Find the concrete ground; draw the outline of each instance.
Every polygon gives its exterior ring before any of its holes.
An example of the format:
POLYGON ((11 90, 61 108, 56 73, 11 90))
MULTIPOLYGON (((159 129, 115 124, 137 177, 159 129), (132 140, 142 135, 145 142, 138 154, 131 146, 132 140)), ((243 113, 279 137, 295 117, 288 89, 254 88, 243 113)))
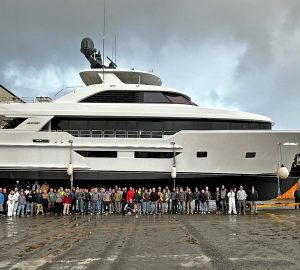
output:
POLYGON ((300 210, 263 210, 257 216, 201 215, 188 215, 144 216, 140 217, 112 215, 106 216, 74 216, 60 217, 46 216, 15 218, 0 218, 0 269, 126 269, 232 269, 300 269, 300 230, 300 210))

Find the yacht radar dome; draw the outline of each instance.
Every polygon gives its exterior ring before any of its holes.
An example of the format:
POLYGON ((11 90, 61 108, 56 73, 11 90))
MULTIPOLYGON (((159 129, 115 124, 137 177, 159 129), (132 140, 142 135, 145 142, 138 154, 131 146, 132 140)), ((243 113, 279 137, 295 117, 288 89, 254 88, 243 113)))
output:
POLYGON ((110 62, 110 63, 108 67, 103 64, 100 51, 97 52, 97 50, 94 46, 94 43, 92 39, 87 37, 85 38, 83 38, 81 42, 81 48, 80 50, 81 52, 86 58, 90 63, 90 67, 93 69, 98 68, 116 68, 117 66, 108 56, 107 58, 110 62))

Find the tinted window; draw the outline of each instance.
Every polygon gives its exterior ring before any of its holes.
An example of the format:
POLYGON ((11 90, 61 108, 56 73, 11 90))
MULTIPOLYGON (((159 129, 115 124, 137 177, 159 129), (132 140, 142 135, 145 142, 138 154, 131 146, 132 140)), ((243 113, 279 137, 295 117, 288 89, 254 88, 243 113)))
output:
MULTIPOLYGON (((174 155, 173 152, 135 152, 135 158, 155 158, 168 159, 173 158, 174 155)), ((177 155, 180 153, 175 153, 175 155, 177 155)))
POLYGON ((113 158, 117 158, 117 151, 75 151, 80 155, 86 157, 92 157, 113 158))
POLYGON ((173 93, 165 93, 165 95, 172 103, 179 104, 185 104, 190 105, 191 103, 187 98, 179 94, 173 93))
POLYGON ((256 152, 247 152, 245 158, 255 158, 256 154, 256 152))
POLYGON ((170 103, 170 100, 166 97, 160 92, 144 92, 143 94, 144 96, 144 100, 142 100, 146 103, 170 103))
POLYGON ((197 152, 197 158, 206 158, 207 156, 207 152, 205 151, 201 152, 197 152))

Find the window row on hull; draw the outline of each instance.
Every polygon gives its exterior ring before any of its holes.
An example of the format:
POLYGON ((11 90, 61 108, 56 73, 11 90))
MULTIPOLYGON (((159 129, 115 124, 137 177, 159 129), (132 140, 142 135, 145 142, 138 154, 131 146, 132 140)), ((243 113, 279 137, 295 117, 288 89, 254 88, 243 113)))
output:
POLYGON ((110 130, 114 131, 118 130, 131 131, 156 131, 163 132, 168 131, 178 132, 184 130, 271 130, 271 123, 265 122, 237 121, 229 120, 207 119, 170 119, 148 118, 75 118, 55 117, 51 123, 51 129, 56 130, 110 130))

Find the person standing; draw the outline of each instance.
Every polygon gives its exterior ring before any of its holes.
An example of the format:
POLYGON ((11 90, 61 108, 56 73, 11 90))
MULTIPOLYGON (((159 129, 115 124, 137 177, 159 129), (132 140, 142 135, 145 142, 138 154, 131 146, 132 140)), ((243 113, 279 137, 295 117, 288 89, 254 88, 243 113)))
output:
POLYGON ((161 194, 160 199, 162 203, 162 209, 161 213, 163 214, 167 214, 168 212, 168 201, 169 199, 168 194, 166 190, 167 189, 163 189, 163 190, 161 194))
POLYGON ((41 189, 41 193, 44 194, 45 190, 48 194, 48 192, 50 188, 51 187, 47 184, 46 180, 43 185, 42 185, 40 189, 41 189))
POLYGON ((194 198, 192 191, 189 189, 191 188, 187 188, 186 197, 187 213, 188 214, 193 214, 192 203, 192 202, 194 198))
POLYGON ((80 188, 77 194, 78 204, 78 209, 80 214, 82 215, 84 212, 84 193, 82 189, 80 188))
POLYGON ((83 197, 84 207, 84 213, 87 214, 88 214, 89 207, 90 197, 90 192, 89 194, 88 189, 84 189, 83 197))
POLYGON ((296 191, 295 189, 294 196, 295 202, 296 206, 295 204, 295 209, 297 209, 297 203, 298 205, 298 209, 300 209, 300 185, 296 191))
POLYGON ((76 191, 76 188, 73 188, 70 194, 72 199, 71 205, 70 208, 70 213, 75 214, 77 211, 77 195, 78 191, 76 191))
POLYGON ((2 188, 0 188, 0 215, 2 215, 4 211, 3 205, 4 203, 4 197, 2 188))
POLYGON ((121 209, 122 193, 121 188, 118 188, 115 193, 114 195, 114 199, 115 203, 116 213, 120 214, 121 213, 121 209))
POLYGON ((206 214, 207 211, 206 202, 207 199, 206 194, 204 189, 202 189, 200 194, 199 196, 200 204, 200 208, 201 214, 206 214))
POLYGON ((49 201, 48 205, 48 209, 49 213, 53 213, 55 208, 56 194, 53 189, 54 188, 50 188, 50 190, 48 194, 48 201, 49 201))
POLYGON ((91 193, 91 199, 92 207, 90 215, 94 214, 98 214, 99 212, 99 194, 97 188, 94 188, 91 193))
POLYGON ((180 214, 185 214, 186 204, 186 194, 184 190, 183 191, 183 187, 180 187, 180 189, 178 195, 178 210, 180 214))
POLYGON ((143 208, 142 206, 143 214, 145 215, 149 214, 150 207, 149 203, 150 205, 150 194, 147 188, 146 188, 143 194, 143 208))
POLYGON ((18 189, 16 190, 20 191, 21 190, 21 186, 19 181, 17 180, 15 184, 14 185, 14 190, 18 189))
POLYGON ((216 205, 216 214, 221 214, 221 202, 220 191, 219 187, 216 187, 215 197, 216 205))
POLYGON ((153 215, 157 214, 157 202, 159 198, 155 188, 152 188, 152 190, 150 194, 151 208, 151 214, 155 214, 153 215))
POLYGON ((14 201, 14 205, 13 214, 11 215, 16 216, 17 212, 18 204, 18 199, 20 194, 19 193, 18 189, 16 187, 14 193, 13 197, 14 201))
POLYGON ((232 188, 230 188, 230 190, 228 194, 227 194, 229 205, 229 209, 228 213, 229 215, 233 212, 235 214, 237 214, 236 209, 235 198, 235 194, 232 188))
POLYGON ((249 193, 249 198, 250 204, 251 214, 257 214, 257 207, 258 193, 254 186, 252 186, 251 191, 249 193))
POLYGON ((172 212, 171 210, 172 214, 176 214, 177 210, 177 202, 178 188, 175 188, 174 186, 173 190, 170 195, 170 198, 172 210, 172 212))
POLYGON ((4 187, 2 192, 4 197, 3 210, 3 214, 5 215, 7 214, 7 210, 8 206, 7 204, 8 198, 7 189, 5 188, 4 187))
POLYGON ((135 193, 134 189, 131 187, 130 187, 126 195, 126 198, 127 204, 131 198, 132 202, 133 201, 133 197, 135 193))
POLYGON ((32 187, 32 190, 35 191, 40 190, 40 186, 38 182, 39 181, 35 181, 35 182, 32 187))
POLYGON ((127 202, 127 189, 128 188, 124 187, 122 189, 122 202, 121 200, 122 208, 122 212, 125 212, 125 206, 127 202))
POLYGON ((43 198, 41 193, 39 189, 36 194, 37 202, 37 207, 36 214, 39 215, 41 211, 42 214, 44 214, 43 209, 43 198))
POLYGON ((20 217, 20 216, 23 217, 24 215, 25 207, 26 203, 26 199, 25 195, 23 191, 21 191, 19 196, 18 197, 18 203, 17 216, 20 217))
POLYGON ((206 205, 207 213, 210 214, 209 203, 209 202, 211 199, 211 191, 210 193, 209 188, 210 187, 206 186, 205 191, 207 200, 206 201, 206 205))
POLYGON ((63 215, 69 215, 70 213, 70 207, 72 200, 71 193, 70 195, 70 190, 68 189, 65 190, 65 195, 63 197, 63 215))
POLYGON ((200 190, 199 192, 198 187, 195 187, 194 197, 195 201, 195 211, 193 212, 197 213, 200 213, 200 190))
POLYGON ((26 215, 31 215, 32 217, 33 213, 33 197, 32 190, 29 190, 29 192, 26 196, 26 215))
POLYGON ((46 215, 48 211, 49 200, 49 196, 46 190, 42 193, 42 200, 43 214, 46 215))
POLYGON ((105 214, 108 215, 109 211, 110 212, 111 196, 111 195, 108 189, 107 188, 103 195, 104 207, 105 214))
POLYGON ((238 214, 241 214, 242 213, 242 209, 243 209, 243 213, 245 216, 246 212, 245 210, 246 206, 246 201, 247 195, 244 189, 243 190, 243 186, 240 186, 240 187, 237 193, 238 210, 238 214))
POLYGON ((222 208, 222 212, 223 214, 227 212, 227 190, 223 184, 220 191, 220 201, 222 208))
POLYGON ((62 214, 63 212, 63 198, 65 193, 64 192, 62 187, 57 191, 56 195, 55 210, 55 214, 62 214))
POLYGON ((142 199, 141 188, 137 189, 136 190, 136 191, 133 197, 133 201, 135 206, 135 211, 136 215, 140 215, 141 213, 141 201, 142 199))
POLYGON ((8 205, 7 217, 12 217, 13 215, 14 205, 15 201, 14 196, 14 192, 15 191, 11 190, 9 195, 8 196, 7 206, 8 205))

